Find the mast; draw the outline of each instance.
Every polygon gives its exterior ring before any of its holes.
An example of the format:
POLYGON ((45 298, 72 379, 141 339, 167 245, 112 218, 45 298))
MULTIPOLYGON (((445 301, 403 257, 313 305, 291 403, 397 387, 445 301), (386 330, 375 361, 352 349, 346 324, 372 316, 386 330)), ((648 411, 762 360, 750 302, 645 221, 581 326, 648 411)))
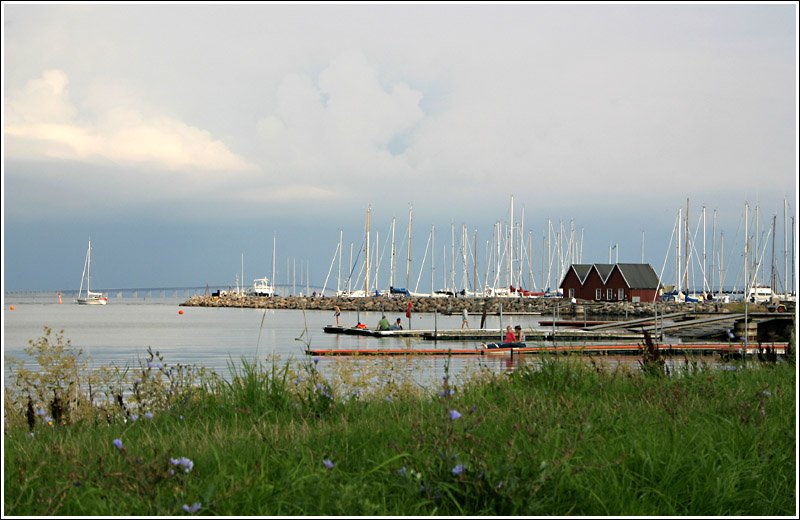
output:
POLYGON ((337 287, 337 291, 336 295, 339 296, 341 291, 341 284, 340 286, 341 278, 341 263, 342 249, 343 231, 344 230, 340 229, 340 236, 338 252, 339 252, 338 259, 338 268, 337 287))
POLYGON ((89 296, 90 290, 90 278, 91 250, 91 241, 89 241, 89 245, 87 253, 87 269, 86 273, 87 277, 87 297, 89 296))
POLYGON ((430 292, 432 297, 435 292, 435 284, 434 280, 435 276, 435 227, 433 224, 431 227, 431 287, 430 292))
POLYGON ((748 318, 749 287, 748 268, 749 259, 748 242, 749 244, 748 225, 748 202, 745 205, 745 230, 744 235, 745 239, 744 246, 744 256, 745 260, 744 265, 745 291, 744 302, 745 318, 744 316, 745 324, 745 339, 744 344, 746 349, 749 337, 748 318))
POLYGON ((683 274, 684 284, 683 284, 686 290, 686 294, 689 294, 689 281, 688 279, 690 250, 689 247, 689 199, 687 196, 686 212, 685 219, 685 234, 684 241, 685 239, 684 256, 684 272, 683 274))
POLYGON ((772 295, 776 294, 777 290, 775 262, 775 239, 776 219, 776 215, 773 216, 772 237, 772 242, 771 265, 771 273, 770 284, 772 295))
POLYGON ((272 277, 271 282, 272 280, 273 295, 276 285, 275 274, 275 270, 276 262, 275 264, 276 244, 276 235, 274 231, 273 236, 273 240, 272 263, 272 277))
POLYGON ((703 293, 707 292, 706 291, 707 281, 707 269, 706 246, 706 208, 704 204, 702 207, 703 235, 703 263, 702 267, 703 277, 703 293))
POLYGON ((390 287, 394 287, 395 260, 396 251, 395 242, 395 218, 393 215, 392 219, 391 232, 391 246, 390 269, 390 287))
POLYGON ((409 206, 409 217, 408 240, 408 254, 407 261, 406 284, 406 289, 409 290, 410 284, 410 270, 412 255, 411 257, 412 249, 412 218, 413 210, 412 206, 409 206))
POLYGON ((365 271, 365 278, 364 287, 365 297, 369 295, 369 282, 370 272, 369 274, 370 266, 369 262, 370 260, 370 224, 371 206, 368 206, 366 217, 365 232, 365 265, 364 263, 365 271))
POLYGON ((473 248, 473 287, 474 295, 477 296, 478 292, 478 259, 477 238, 478 234, 477 229, 474 231, 473 248))
POLYGON ((709 272, 709 291, 713 294, 714 290, 713 287, 714 283, 713 280, 715 263, 716 259, 715 257, 716 253, 716 208, 712 214, 712 243, 711 268, 709 272))
POLYGON ((783 242, 784 248, 784 276, 783 280, 784 288, 784 294, 788 295, 790 292, 788 285, 789 278, 788 277, 788 269, 787 246, 787 202, 784 198, 784 238, 783 242))

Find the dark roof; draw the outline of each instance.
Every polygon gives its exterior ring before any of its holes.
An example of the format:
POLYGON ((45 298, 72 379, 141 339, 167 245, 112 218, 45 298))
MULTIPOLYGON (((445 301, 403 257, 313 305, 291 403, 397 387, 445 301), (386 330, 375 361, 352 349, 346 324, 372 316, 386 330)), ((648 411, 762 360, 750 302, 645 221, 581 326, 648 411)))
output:
MULTIPOLYGON (((578 277, 582 286, 584 284, 592 267, 596 270, 602 281, 605 284, 614 268, 618 268, 629 289, 659 289, 659 279, 655 272, 650 264, 636 264, 628 263, 626 264, 572 264, 570 269, 574 271, 578 277)), ((559 287, 563 287, 563 281, 559 287)))
POLYGON ((586 279, 587 276, 591 269, 592 265, 590 264, 572 264, 571 268, 576 274, 580 282, 583 283, 586 279))
POLYGON ((614 267, 614 264, 593 264, 604 284, 607 280, 614 267))
POLYGON ((658 289, 659 285, 659 279, 655 272, 650 264, 616 264, 619 269, 629 288, 634 289, 658 289))

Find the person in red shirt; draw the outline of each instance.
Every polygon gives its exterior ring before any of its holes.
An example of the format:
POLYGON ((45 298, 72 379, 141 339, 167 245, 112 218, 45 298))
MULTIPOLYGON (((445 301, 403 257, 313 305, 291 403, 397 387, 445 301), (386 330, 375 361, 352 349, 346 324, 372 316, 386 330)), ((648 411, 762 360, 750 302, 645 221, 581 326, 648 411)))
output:
POLYGON ((517 341, 516 337, 513 330, 511 326, 509 324, 506 329, 506 333, 505 340, 503 340, 507 343, 512 343, 517 341))

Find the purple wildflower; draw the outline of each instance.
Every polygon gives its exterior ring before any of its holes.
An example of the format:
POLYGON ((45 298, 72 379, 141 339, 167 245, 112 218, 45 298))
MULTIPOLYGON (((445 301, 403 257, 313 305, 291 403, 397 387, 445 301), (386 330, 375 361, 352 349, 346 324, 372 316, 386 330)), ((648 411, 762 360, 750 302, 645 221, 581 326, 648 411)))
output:
POLYGON ((460 418, 462 416, 461 415, 457 410, 453 409, 454 410, 450 410, 449 415, 451 419, 452 420, 456 420, 460 418))
POLYGON ((183 468, 185 473, 189 473, 192 469, 194 464, 191 460, 185 457, 181 457, 180 459, 170 458, 170 463, 174 466, 178 466, 183 468))
POLYGON ((153 415, 151 411, 150 413, 149 411, 144 413, 144 418, 148 420, 152 420, 153 419, 153 415))
POLYGON ((184 512, 192 514, 195 513, 200 510, 201 506, 201 503, 197 502, 195 502, 190 506, 186 504, 183 505, 182 508, 184 512))
POLYGON ((42 408, 39 408, 36 413, 37 415, 42 416, 46 415, 46 411, 42 408))
POLYGON ((461 464, 457 464, 452 470, 452 474, 455 476, 462 474, 464 470, 464 466, 461 464))
POLYGON ((313 362, 315 365, 319 363, 320 359, 317 355, 316 357, 313 358, 313 362))
POLYGON ((113 444, 117 449, 121 450, 123 449, 123 445, 121 439, 114 439, 113 442, 113 444))
POLYGON ((330 470, 333 469, 334 465, 334 463, 329 459, 325 459, 322 461, 326 468, 330 470))
POLYGON ((136 422, 138 420, 139 416, 136 414, 132 414, 130 417, 131 422, 136 422))

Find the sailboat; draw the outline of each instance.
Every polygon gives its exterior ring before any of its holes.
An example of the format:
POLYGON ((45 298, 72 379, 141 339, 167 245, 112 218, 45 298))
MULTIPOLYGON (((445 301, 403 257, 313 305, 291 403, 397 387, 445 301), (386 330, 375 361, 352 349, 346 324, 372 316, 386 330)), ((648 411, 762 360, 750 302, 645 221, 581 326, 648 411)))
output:
POLYGON ((108 301, 108 297, 98 292, 92 292, 90 289, 90 277, 91 255, 91 240, 89 243, 85 259, 81 283, 76 303, 83 305, 105 305, 108 301), (83 292, 84 280, 86 283, 86 293, 83 292))

